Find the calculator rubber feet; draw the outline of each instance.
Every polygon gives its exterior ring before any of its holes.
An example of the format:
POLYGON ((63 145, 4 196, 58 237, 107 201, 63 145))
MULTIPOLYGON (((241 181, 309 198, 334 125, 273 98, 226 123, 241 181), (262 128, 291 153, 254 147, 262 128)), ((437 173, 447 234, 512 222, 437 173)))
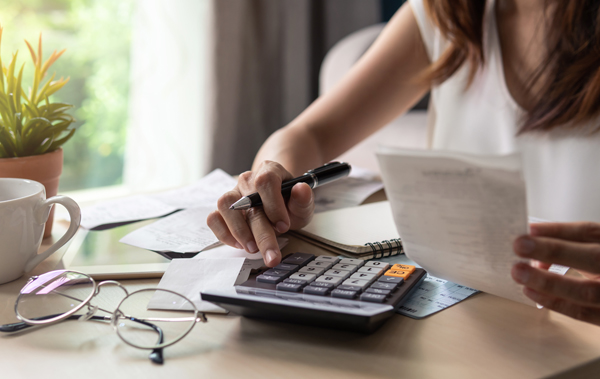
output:
POLYGON ((390 318, 426 276, 425 270, 407 265, 391 265, 384 262, 326 256, 317 256, 305 253, 294 253, 284 258, 278 266, 251 277, 248 281, 227 290, 209 290, 201 293, 202 299, 212 302, 230 311, 244 316, 365 332, 370 332, 375 330, 390 318))

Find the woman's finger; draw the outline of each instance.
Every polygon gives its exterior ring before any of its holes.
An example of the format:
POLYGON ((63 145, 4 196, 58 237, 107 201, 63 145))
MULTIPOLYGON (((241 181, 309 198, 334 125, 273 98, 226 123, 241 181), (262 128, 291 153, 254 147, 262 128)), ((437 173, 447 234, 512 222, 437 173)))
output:
POLYGON ((219 211, 214 211, 209 214, 207 218, 207 223, 210 228, 218 239, 222 242, 230 246, 235 247, 239 249, 245 249, 233 236, 230 232, 224 220, 219 211))
POLYGON ((287 232, 290 226, 290 221, 285 202, 281 193, 281 187, 283 181, 292 177, 282 166, 273 162, 267 162, 262 165, 254 176, 254 185, 262 200, 262 206, 267 217, 278 232, 281 233, 287 232))
POLYGON ((574 268, 585 270, 589 272, 600 273, 600 244, 575 242, 553 238, 543 237, 539 237, 521 236, 515 240, 513 247, 515 252, 521 257, 533 259, 550 264, 553 263, 559 264, 574 268))
POLYGON ((561 298, 541 293, 525 286, 523 293, 538 304, 546 308, 566 315, 579 320, 595 324, 600 326, 600 308, 596 307, 580 305, 561 298))
POLYGON ((292 188, 290 200, 288 202, 287 206, 289 211, 290 223, 290 229, 299 229, 307 225, 310 221, 314 212, 314 208, 315 208, 313 192, 309 185, 305 183, 298 183, 292 188))
POLYGON ((259 249, 264 258, 265 264, 269 267, 273 267, 280 263, 281 259, 281 255, 275 233, 272 226, 263 209, 259 207, 249 209, 246 214, 248 224, 253 234, 259 249))
POLYGON ((534 268, 524 263, 518 263, 512 267, 511 275, 515 281, 535 291, 546 295, 561 298, 585 306, 600 307, 600 282, 591 280, 567 277, 546 271, 534 268))
POLYGON ((236 190, 233 190, 226 193, 220 197, 217 203, 218 209, 230 232, 233 236, 250 254, 258 251, 258 248, 254 238, 245 218, 244 212, 228 209, 233 203, 241 198, 241 194, 236 190))
POLYGON ((530 231, 532 236, 541 236, 580 242, 600 242, 600 224, 591 222, 576 222, 572 223, 538 223, 530 225, 530 231))

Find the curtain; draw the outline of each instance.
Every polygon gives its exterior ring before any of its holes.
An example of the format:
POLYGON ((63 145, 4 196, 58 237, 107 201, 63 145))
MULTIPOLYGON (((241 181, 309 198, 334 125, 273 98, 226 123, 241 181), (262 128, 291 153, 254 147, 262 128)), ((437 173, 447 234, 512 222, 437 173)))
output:
POLYGON ((206 153, 207 170, 219 167, 232 174, 237 174, 249 169, 260 146, 270 134, 290 121, 312 102, 318 95, 318 75, 321 63, 327 51, 339 40, 355 30, 380 22, 381 18, 380 0, 213 0, 211 4, 211 44, 210 50, 208 123, 206 153))
POLYGON ((211 1, 207 0, 138 0, 136 4, 131 45, 131 68, 128 135, 125 152, 124 185, 132 192, 153 191, 185 185, 198 179, 206 172, 205 153, 201 147, 206 144, 207 104, 208 91, 207 76, 209 69, 209 46, 210 34, 209 23, 211 1))

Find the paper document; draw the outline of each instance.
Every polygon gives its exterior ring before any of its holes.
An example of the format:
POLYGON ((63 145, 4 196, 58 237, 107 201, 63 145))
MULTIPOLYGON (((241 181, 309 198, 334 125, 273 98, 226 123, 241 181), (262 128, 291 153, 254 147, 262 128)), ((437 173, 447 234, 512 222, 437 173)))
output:
MULTIPOLYGON (((213 304, 200 299, 199 293, 204 290, 214 288, 227 288, 245 282, 253 269, 258 269, 264 266, 264 262, 261 253, 250 254, 243 250, 224 245, 203 252, 190 259, 174 259, 169 265, 157 288, 168 289, 180 293, 192 300, 200 311, 226 313, 224 309, 213 304), (204 261, 199 263, 195 261, 204 261)), ((152 309, 173 309, 168 296, 164 295, 155 299, 150 303, 152 309)), ((288 238, 277 237, 280 250, 288 244, 288 238)))
POLYGON ((510 274, 511 268, 519 259, 513 251, 512 245, 515 238, 528 232, 525 182, 521 170, 520 157, 516 155, 500 156, 478 156, 447 152, 421 150, 417 151, 389 148, 381 148, 378 155, 386 192, 392 206, 395 223, 407 256, 428 271, 431 275, 512 300, 533 305, 532 301, 523 295, 521 286, 513 281, 510 274))
MULTIPOLYGON (((157 287, 159 288, 172 290, 185 296, 192 301, 198 310, 205 312, 227 313, 224 309, 206 301, 202 301, 199 292, 210 289, 231 288, 237 280, 246 258, 232 258, 193 259, 173 259, 157 287)), ((149 309, 173 309, 173 302, 170 295, 163 294, 160 296, 156 296, 152 298, 148 306, 149 309)), ((182 310, 192 310, 190 307, 182 310)))
POLYGON ((104 202, 91 206, 82 209, 82 219, 81 226, 87 229, 106 228, 119 225, 124 223, 160 217, 164 216, 178 210, 196 207, 208 207, 217 208, 217 200, 221 195, 235 186, 237 181, 220 169, 216 169, 192 185, 158 194, 148 195, 140 195, 104 202))
POLYGON ((193 184, 188 186, 154 195, 152 195, 153 198, 178 209, 184 209, 196 207, 208 207, 217 208, 217 201, 219 197, 236 186, 237 182, 234 178, 220 169, 216 169, 193 184))
POLYGON ((151 224, 138 229, 128 234, 120 240, 120 242, 145 249, 162 252, 173 252, 182 253, 199 252, 206 248, 217 245, 219 241, 207 224, 206 221, 208 214, 214 210, 214 208, 193 208, 181 211, 161 219, 151 224))
POLYGON ((357 206, 361 204, 370 196, 383 188, 383 183, 376 172, 359 167, 353 166, 349 176, 335 181, 321 187, 317 187, 314 191, 315 199, 315 213, 342 208, 357 206))
POLYGON ((105 202, 89 207, 83 208, 81 213, 82 217, 81 222, 81 226, 87 229, 92 229, 101 226, 107 226, 127 222, 137 221, 165 216, 179 209, 147 196, 139 195, 105 202))

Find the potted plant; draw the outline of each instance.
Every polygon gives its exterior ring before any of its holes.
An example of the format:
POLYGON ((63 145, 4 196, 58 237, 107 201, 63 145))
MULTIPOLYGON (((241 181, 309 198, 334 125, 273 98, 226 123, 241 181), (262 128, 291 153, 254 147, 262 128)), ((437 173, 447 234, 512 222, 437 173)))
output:
MULTIPOLYGON (((27 92, 23 89, 22 82, 24 64, 17 70, 17 62, 18 51, 13 54, 10 62, 6 68, 0 60, 0 177, 9 177, 30 179, 42 183, 46 188, 47 198, 57 194, 59 178, 62 171, 63 155, 61 146, 73 136, 75 129, 72 125, 75 120, 70 114, 66 113, 73 105, 50 101, 50 96, 62 88, 70 80, 61 78, 55 81, 55 74, 45 81, 45 77, 51 65, 63 54, 65 50, 58 52, 54 51, 46 61, 42 61, 42 39, 40 34, 37 51, 26 41, 34 66, 33 82, 27 92)), ((51 234, 53 215, 52 212, 45 227, 44 238, 51 234)), ((0 27, 0 45, 4 28, 0 27)))

